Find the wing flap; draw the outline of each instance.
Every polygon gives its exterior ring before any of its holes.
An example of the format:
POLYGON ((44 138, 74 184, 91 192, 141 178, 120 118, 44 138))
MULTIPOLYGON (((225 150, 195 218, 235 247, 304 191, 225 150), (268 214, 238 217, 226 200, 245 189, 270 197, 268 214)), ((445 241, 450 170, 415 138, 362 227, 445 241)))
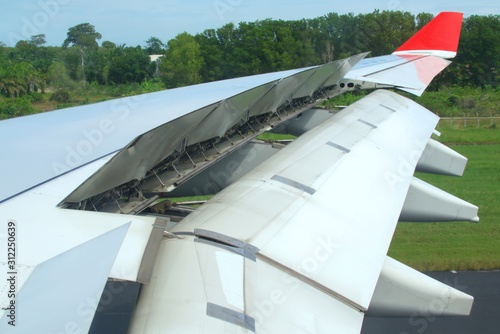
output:
POLYGON ((331 296, 340 295, 362 309, 367 309, 412 178, 413 170, 402 171, 402 162, 410 161, 415 166, 427 142, 437 122, 436 116, 414 103, 393 93, 377 91, 361 102, 353 105, 300 137, 240 180, 217 195, 209 204, 202 207, 174 229, 178 231, 187 231, 199 228, 223 234, 250 244, 260 249, 258 253, 278 266, 311 280, 331 296), (363 130, 350 132, 350 125, 363 130), (336 137, 345 139, 338 143, 336 137))
POLYGON ((333 299, 319 290, 259 259, 253 260, 238 253, 238 247, 232 247, 204 239, 186 236, 181 239, 164 239, 151 284, 143 287, 132 323, 131 332, 151 333, 164 328, 167 324, 170 331, 216 333, 331 333, 332 329, 344 333, 359 333, 362 325, 363 314, 340 301, 333 299))

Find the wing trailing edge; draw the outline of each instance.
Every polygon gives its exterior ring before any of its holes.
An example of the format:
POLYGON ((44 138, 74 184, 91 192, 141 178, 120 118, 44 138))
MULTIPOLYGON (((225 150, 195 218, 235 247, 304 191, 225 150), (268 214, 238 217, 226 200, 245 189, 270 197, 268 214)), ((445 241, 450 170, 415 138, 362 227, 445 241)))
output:
MULTIPOLYGON (((409 161, 415 152, 421 154, 438 120, 436 116, 410 100, 386 91, 376 91, 307 132, 209 201, 173 228, 170 232, 196 235, 196 242, 163 241, 165 247, 174 247, 167 253, 180 255, 194 243, 197 248, 207 248, 198 252, 199 264, 194 267, 206 269, 205 278, 189 278, 208 283, 200 286, 201 294, 188 291, 170 298, 167 290, 161 295, 153 291, 154 282, 144 289, 145 293, 138 306, 137 320, 153 330, 165 323, 165 315, 182 300, 201 308, 199 322, 213 322, 214 317, 206 316, 206 303, 220 305, 219 311, 230 309, 224 317, 239 314, 242 321, 248 316, 255 318, 256 333, 267 327, 271 333, 281 325, 290 326, 293 312, 289 302, 273 306, 273 316, 258 316, 259 307, 269 295, 280 300, 278 292, 260 290, 259 283, 265 276, 266 284, 284 288, 283 277, 302 287, 282 294, 288 301, 296 297, 295 293, 309 291, 328 299, 338 307, 336 313, 351 317, 353 331, 358 331, 359 317, 368 307, 412 177, 399 172, 400 158, 409 161), (231 277, 239 277, 232 266, 219 262, 217 252, 230 251, 238 255, 236 265, 245 269, 241 285, 234 287, 223 278, 212 277, 213 267, 231 277), (216 248, 212 261, 207 258, 211 253, 207 245, 216 248), (169 305, 161 313, 153 311, 161 305, 169 305), (390 183, 389 175, 393 175, 398 179, 390 183), (255 272, 248 269, 255 265, 255 272), (200 234, 200 230, 212 232, 200 234)), ((168 272, 180 272, 189 261, 159 259, 152 276, 167 286, 175 286, 185 278, 168 277, 168 272)), ((302 321, 310 323, 324 321, 317 308, 302 321)), ((175 321, 177 326, 191 326, 190 322, 175 321)), ((226 322, 220 316, 215 324, 222 327, 226 322)), ((318 333, 331 331, 327 326, 323 327, 318 333)), ((237 326, 249 323, 238 322, 237 326)))

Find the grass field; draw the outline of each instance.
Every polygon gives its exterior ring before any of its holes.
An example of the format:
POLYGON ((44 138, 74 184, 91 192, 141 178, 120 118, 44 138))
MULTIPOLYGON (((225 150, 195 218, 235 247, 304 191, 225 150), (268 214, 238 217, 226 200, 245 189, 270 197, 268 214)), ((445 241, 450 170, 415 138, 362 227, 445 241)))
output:
POLYGON ((438 129, 443 133, 439 141, 446 142, 449 146, 469 159, 468 165, 463 177, 451 177, 423 174, 418 174, 417 177, 478 206, 480 219, 478 224, 466 222, 438 223, 400 223, 397 228, 388 255, 419 270, 449 270, 500 269, 500 130, 495 128, 467 128, 443 126, 438 129))

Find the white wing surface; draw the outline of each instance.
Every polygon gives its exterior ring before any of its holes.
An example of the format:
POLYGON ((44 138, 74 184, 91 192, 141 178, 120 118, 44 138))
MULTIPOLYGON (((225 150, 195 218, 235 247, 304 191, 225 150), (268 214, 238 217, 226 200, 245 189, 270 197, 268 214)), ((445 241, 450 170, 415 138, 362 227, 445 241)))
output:
POLYGON ((368 309, 386 258, 386 253, 411 183, 416 165, 426 146, 438 120, 435 115, 412 101, 386 91, 376 91, 303 135, 219 194, 171 230, 183 239, 164 239, 151 284, 140 298, 134 322, 133 332, 154 332, 161 329, 163 323, 170 323, 176 330, 189 332, 199 330, 212 333, 247 331, 261 333, 271 333, 281 328, 290 333, 330 333, 332 328, 342 328, 341 332, 359 332, 363 314, 368 309))
MULTIPOLYGON (((38 333, 42 329, 51 329, 55 332, 68 332, 66 331, 88 332, 101 295, 113 264, 130 224, 126 224, 74 248, 60 254, 32 268, 26 266, 9 267, 7 284, 11 287, 2 289, 2 292, 15 291, 7 303, 2 300, 1 320, 0 327, 2 333, 38 333), (18 281, 17 273, 26 272, 29 268, 30 274, 18 281), (45 314, 45 310, 50 310, 51 317, 45 314), (12 284, 17 286, 12 289, 12 284)), ((21 242, 18 248, 22 253, 24 247, 21 242)))
POLYGON ((353 83, 358 86, 363 88, 394 87, 418 96, 421 96, 434 77, 447 67, 452 62, 435 56, 409 55, 392 55, 388 56, 376 57, 372 59, 368 59, 358 67, 355 68, 346 75, 344 82, 348 84, 353 83))

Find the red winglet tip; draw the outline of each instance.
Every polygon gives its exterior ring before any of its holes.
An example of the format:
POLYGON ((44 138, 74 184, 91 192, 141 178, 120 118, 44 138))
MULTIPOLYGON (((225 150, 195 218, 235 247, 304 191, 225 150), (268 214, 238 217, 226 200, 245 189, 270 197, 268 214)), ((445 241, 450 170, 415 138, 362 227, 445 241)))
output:
POLYGON ((433 52, 439 54, 440 51, 445 54, 447 53, 453 56, 457 53, 463 17, 463 13, 453 12, 443 12, 438 15, 395 51, 396 54, 414 53, 413 51, 417 51, 416 53, 422 53, 426 51, 432 54, 433 52))

